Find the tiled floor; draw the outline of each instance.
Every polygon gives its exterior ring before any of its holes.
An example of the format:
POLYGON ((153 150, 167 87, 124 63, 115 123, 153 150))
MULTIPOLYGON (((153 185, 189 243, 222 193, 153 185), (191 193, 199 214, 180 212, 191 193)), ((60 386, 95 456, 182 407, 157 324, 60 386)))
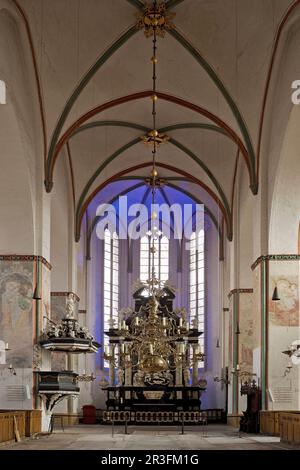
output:
POLYGON ((115 426, 114 437, 110 426, 93 425, 81 425, 67 428, 63 431, 59 428, 51 435, 42 437, 17 444, 9 445, 1 449, 18 450, 139 450, 232 450, 281 450, 292 449, 288 446, 280 443, 279 438, 257 435, 240 435, 236 429, 225 425, 208 425, 204 431, 199 427, 185 427, 185 435, 181 435, 181 429, 174 427, 157 427, 129 426, 128 435, 124 434, 124 427, 115 426))

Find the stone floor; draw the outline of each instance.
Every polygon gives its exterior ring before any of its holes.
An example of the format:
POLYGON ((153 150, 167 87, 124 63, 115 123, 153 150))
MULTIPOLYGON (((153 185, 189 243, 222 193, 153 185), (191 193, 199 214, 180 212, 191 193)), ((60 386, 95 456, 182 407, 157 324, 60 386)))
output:
POLYGON ((204 430, 199 427, 185 427, 185 435, 181 435, 181 429, 174 427, 154 426, 156 427, 129 426, 128 435, 124 435, 124 427, 115 426, 114 437, 110 426, 93 425, 82 425, 55 430, 53 434, 5 446, 2 450, 128 450, 226 450, 283 450, 292 449, 287 445, 280 443, 279 438, 267 436, 239 434, 237 430, 228 425, 207 425, 204 430))

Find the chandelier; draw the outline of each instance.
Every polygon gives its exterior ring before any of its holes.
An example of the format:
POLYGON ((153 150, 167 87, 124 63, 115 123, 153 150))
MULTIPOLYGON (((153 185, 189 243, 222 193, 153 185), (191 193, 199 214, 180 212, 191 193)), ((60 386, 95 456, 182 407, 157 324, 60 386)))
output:
POLYGON ((139 370, 146 374, 153 374, 176 370, 179 365, 186 369, 203 360, 204 356, 196 339, 196 344, 191 358, 188 343, 195 337, 197 328, 190 330, 189 324, 186 318, 179 318, 174 311, 169 311, 167 316, 160 310, 160 301, 165 294, 161 280, 156 277, 155 264, 156 242, 162 234, 159 229, 159 222, 158 217, 154 210, 157 189, 164 185, 164 180, 159 178, 156 166, 157 148, 169 140, 167 136, 157 131, 156 121, 158 97, 156 91, 157 69, 157 36, 163 37, 166 29, 171 28, 170 17, 166 12, 165 4, 154 2, 146 7, 143 15, 138 21, 137 26, 144 29, 146 37, 152 36, 152 78, 153 82, 151 99, 152 103, 152 118, 153 126, 151 131, 141 138, 144 143, 152 149, 152 168, 149 176, 145 181, 150 186, 152 195, 151 228, 147 233, 150 240, 150 278, 142 285, 147 294, 148 302, 126 320, 120 322, 114 333, 118 338, 119 343, 118 354, 114 353, 116 349, 105 346, 103 358, 121 371, 128 368, 139 370))

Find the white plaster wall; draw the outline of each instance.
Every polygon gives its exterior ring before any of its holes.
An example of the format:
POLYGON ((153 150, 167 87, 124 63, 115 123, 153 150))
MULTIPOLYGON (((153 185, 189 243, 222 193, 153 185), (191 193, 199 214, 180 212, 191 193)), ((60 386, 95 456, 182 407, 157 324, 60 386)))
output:
POLYGON ((300 119, 300 106, 295 106, 292 110, 286 127, 286 131, 282 147, 275 183, 270 218, 270 229, 269 252, 273 254, 290 254, 298 252, 298 235, 300 215, 300 164, 299 157, 300 135, 299 131, 300 119))
POLYGON ((70 218, 70 214, 73 209, 71 206, 70 189, 70 183, 68 164, 64 158, 60 158, 56 170, 56 184, 51 195, 51 254, 52 276, 52 281, 51 290, 55 292, 62 292, 70 290, 69 280, 72 276, 70 272, 70 262, 69 258, 70 252, 69 247, 70 237, 73 237, 73 229, 70 218))

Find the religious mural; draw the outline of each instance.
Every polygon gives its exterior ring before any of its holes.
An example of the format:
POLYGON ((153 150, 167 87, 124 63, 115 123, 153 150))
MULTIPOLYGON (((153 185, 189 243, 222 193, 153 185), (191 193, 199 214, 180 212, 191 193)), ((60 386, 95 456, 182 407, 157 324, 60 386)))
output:
POLYGON ((42 264, 42 282, 43 290, 42 295, 42 316, 41 321, 45 317, 50 318, 50 312, 51 290, 51 272, 49 268, 49 267, 44 264, 42 264))
POLYGON ((272 324, 280 326, 300 326, 299 317, 299 292, 298 283, 299 281, 297 276, 288 276, 272 276, 270 284, 271 290, 269 298, 269 320, 272 324), (275 286, 277 286, 280 300, 275 303, 272 299, 272 294, 275 286))
MULTIPOLYGON (((56 323, 60 322, 63 317, 65 316, 66 312, 66 295, 54 295, 57 293, 51 293, 51 320, 56 323)), ((54 371, 61 371, 67 369, 67 353, 51 352, 51 369, 54 371)))
POLYGON ((0 339, 9 345, 10 351, 7 352, 7 363, 11 363, 16 368, 32 368, 32 363, 33 350, 32 337, 33 326, 32 317, 34 261, 26 261, 0 260, 0 339))
POLYGON ((273 289, 271 289, 269 300, 269 306, 270 320, 274 325, 285 326, 299 326, 299 299, 298 280, 297 276, 273 276, 270 284, 273 289), (272 294, 276 284, 280 299, 277 303, 272 300, 272 294))
POLYGON ((253 316, 255 329, 254 327, 253 332, 253 345, 254 349, 260 348, 261 340, 260 334, 261 320, 261 268, 259 264, 254 270, 253 273, 253 316))
POLYGON ((230 302, 229 319, 229 334, 228 338, 229 342, 228 348, 229 354, 229 364, 230 368, 232 368, 233 362, 233 309, 232 302, 230 302))
POLYGON ((239 308, 240 328, 241 332, 240 339, 240 344, 239 359, 240 363, 246 370, 251 371, 253 367, 253 361, 254 339, 254 329, 253 306, 253 293, 241 293, 239 297, 239 308))

